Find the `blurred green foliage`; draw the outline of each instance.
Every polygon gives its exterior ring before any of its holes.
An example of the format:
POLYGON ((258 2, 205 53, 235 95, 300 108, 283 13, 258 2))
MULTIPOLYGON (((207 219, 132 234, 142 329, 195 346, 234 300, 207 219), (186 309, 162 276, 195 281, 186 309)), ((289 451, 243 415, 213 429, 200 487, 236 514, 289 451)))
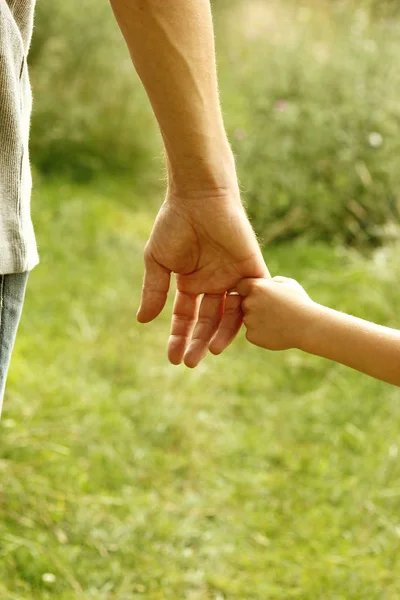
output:
POLYGON ((223 98, 225 108, 230 106, 230 98, 236 91, 243 97, 234 99, 232 115, 227 114, 231 139, 236 153, 243 193, 252 219, 265 242, 306 235, 308 239, 358 244, 375 243, 396 232, 400 209, 400 173, 398 168, 400 129, 399 22, 391 20, 373 18, 363 7, 352 11, 343 3, 298 4, 254 2, 241 9, 228 25, 231 35, 223 43, 229 50, 220 72, 226 94, 223 98))
MULTIPOLYGON (((399 5, 394 2, 339 0, 334 1, 252 0, 230 3, 214 0, 214 8, 219 76, 224 117, 236 157, 244 199, 256 231, 266 243, 304 236, 309 239, 356 244, 376 244, 396 234, 400 211, 400 173, 397 164, 400 153, 400 94, 399 5)), ((108 3, 86 0, 84 10, 76 0, 67 2, 40 0, 31 57, 32 79, 36 102, 32 127, 32 160, 45 173, 63 171, 78 179, 89 179, 101 172, 130 172, 136 180, 146 179, 160 182, 162 178, 161 161, 155 165, 154 159, 162 156, 161 140, 150 107, 108 3)))
MULTIPOLYGON (((30 274, 24 312, 10 366, 0 430, 0 600, 396 600, 400 599, 399 461, 400 389, 369 378, 349 368, 295 350, 272 353, 250 345, 243 334, 220 357, 209 356, 195 370, 168 364, 166 349, 174 298, 173 286, 165 309, 156 322, 144 326, 135 322, 143 272, 143 248, 155 215, 135 192, 132 208, 114 201, 128 192, 115 178, 83 186, 64 181, 44 181, 35 187, 32 206, 37 208, 36 225, 42 264, 30 274)), ((266 249, 265 256, 271 274, 286 274, 300 280, 314 300, 394 328, 398 322, 398 290, 393 282, 400 277, 399 244, 376 249, 367 261, 356 250, 317 244, 312 247, 300 240, 266 249)))
POLYGON ((66 2, 51 0, 41 0, 37 6, 34 35, 30 54, 31 76, 35 102, 32 122, 31 149, 33 163, 44 173, 63 173, 77 180, 88 180, 104 171, 115 172, 130 171, 135 175, 148 171, 156 147, 158 133, 147 98, 140 82, 134 71, 128 51, 108 2, 84 1, 84 11, 81 3, 77 0, 66 2))

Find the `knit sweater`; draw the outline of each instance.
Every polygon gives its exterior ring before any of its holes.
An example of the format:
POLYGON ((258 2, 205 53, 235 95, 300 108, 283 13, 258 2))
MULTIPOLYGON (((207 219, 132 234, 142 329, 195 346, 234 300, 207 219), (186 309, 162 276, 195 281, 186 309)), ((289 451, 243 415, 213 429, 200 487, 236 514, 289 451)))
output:
POLYGON ((0 0, 0 274, 19 273, 30 270, 39 263, 39 259, 34 230, 31 219, 30 205, 32 182, 29 158, 29 133, 32 104, 32 95, 28 72, 27 59, 32 34, 34 9, 36 0, 0 0))

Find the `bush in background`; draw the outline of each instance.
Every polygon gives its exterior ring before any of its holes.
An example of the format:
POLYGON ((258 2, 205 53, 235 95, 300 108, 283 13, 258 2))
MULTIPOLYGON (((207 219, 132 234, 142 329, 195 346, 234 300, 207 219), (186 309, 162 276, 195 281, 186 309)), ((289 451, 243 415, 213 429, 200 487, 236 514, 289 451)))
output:
MULTIPOLYGON (((266 243, 304 236, 313 239, 362 245, 379 243, 394 232, 399 219, 400 95, 400 23, 393 18, 397 3, 372 1, 254 0, 230 2, 214 0, 214 11, 221 94, 226 125, 235 152, 244 197, 255 228, 266 243)), ((31 136, 32 160, 42 173, 64 172, 75 179, 89 179, 105 171, 116 173, 126 172, 136 180, 161 183, 162 144, 151 109, 109 5, 86 0, 84 12, 77 1, 42 0, 38 3, 34 38, 30 60, 35 102, 31 136)))
POLYGON ((86 0, 84 10, 78 0, 64 2, 52 0, 41 0, 37 6, 35 28, 30 55, 31 77, 35 101, 32 121, 31 152, 33 164, 43 173, 64 173, 75 179, 86 180, 104 171, 115 172, 129 171, 140 177, 148 168, 156 148, 160 149, 156 124, 145 93, 132 65, 129 53, 112 13, 109 3, 86 0))
POLYGON ((344 3, 295 6, 290 3, 252 2, 233 16, 229 26, 230 36, 221 43, 229 46, 229 53, 220 68, 225 108, 230 108, 230 99, 236 91, 243 97, 232 100, 240 109, 240 119, 226 115, 238 165, 243 191, 251 218, 264 241, 282 240, 304 235, 311 239, 358 244, 377 243, 390 231, 386 224, 398 222, 400 211, 400 172, 398 166, 400 158, 400 51, 398 42, 400 26, 397 21, 380 20, 373 22, 368 12, 362 8, 351 12, 344 3))

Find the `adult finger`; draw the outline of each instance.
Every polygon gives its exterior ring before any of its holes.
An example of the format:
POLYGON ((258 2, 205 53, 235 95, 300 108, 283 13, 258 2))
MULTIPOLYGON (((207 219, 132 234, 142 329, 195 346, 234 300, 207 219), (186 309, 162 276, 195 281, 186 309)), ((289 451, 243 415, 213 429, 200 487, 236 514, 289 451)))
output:
POLYGON ((176 292, 173 310, 170 335, 168 345, 168 357, 171 363, 177 365, 182 362, 185 351, 190 339, 197 319, 201 297, 200 295, 187 294, 177 290, 176 292))
POLYGON ((243 316, 241 309, 241 295, 231 295, 227 294, 225 301, 223 317, 216 333, 212 339, 209 348, 210 352, 216 355, 221 354, 230 344, 236 336, 242 326, 243 316))
POLYGON ((224 294, 205 294, 202 300, 196 326, 194 330, 190 344, 184 356, 184 361, 186 366, 193 368, 202 360, 207 353, 210 341, 217 330, 223 315, 224 298, 224 294))
POLYGON ((165 305, 167 298, 170 282, 170 271, 158 263, 151 257, 145 257, 145 269, 140 306, 137 313, 137 320, 142 323, 148 323, 157 317, 161 312, 165 305))

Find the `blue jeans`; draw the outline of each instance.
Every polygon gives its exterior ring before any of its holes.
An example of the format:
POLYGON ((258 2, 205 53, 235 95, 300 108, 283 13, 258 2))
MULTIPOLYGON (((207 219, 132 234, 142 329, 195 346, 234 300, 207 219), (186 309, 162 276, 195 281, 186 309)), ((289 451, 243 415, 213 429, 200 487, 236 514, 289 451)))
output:
POLYGON ((22 311, 29 271, 13 274, 0 274, 0 418, 7 376, 7 375, 19 323, 22 311))

